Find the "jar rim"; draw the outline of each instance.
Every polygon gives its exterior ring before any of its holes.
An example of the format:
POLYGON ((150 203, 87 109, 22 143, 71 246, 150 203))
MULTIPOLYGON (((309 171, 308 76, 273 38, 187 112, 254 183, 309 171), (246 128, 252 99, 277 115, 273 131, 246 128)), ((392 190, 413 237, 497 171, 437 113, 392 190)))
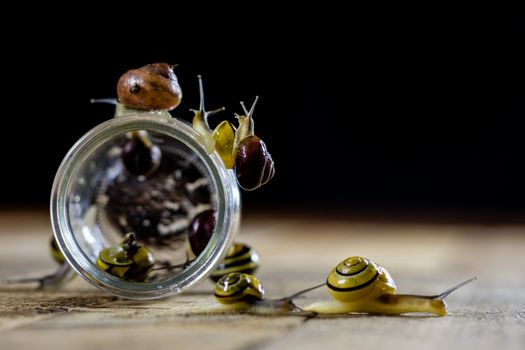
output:
POLYGON ((237 233, 240 221, 240 195, 234 172, 225 168, 220 158, 216 153, 208 154, 199 140, 200 135, 190 125, 167 114, 151 112, 124 116, 108 120, 96 126, 79 139, 67 153, 56 174, 52 188, 50 204, 51 223, 57 243, 69 265, 81 276, 91 284, 105 291, 118 296, 135 299, 155 299, 179 293, 194 285, 208 276, 223 258, 237 233), (161 133, 182 143, 195 153, 206 167, 216 193, 216 224, 214 232, 204 251, 194 260, 190 266, 174 276, 159 281, 147 282, 134 282, 122 280, 103 271, 85 254, 75 238, 69 214, 69 194, 76 172, 93 150, 116 135, 135 130, 144 130, 161 133))

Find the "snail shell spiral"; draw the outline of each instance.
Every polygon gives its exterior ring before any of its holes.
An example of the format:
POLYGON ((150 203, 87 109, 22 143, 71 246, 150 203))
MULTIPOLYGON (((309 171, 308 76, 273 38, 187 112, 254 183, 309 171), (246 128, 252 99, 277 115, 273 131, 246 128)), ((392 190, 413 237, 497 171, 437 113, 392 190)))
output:
POLYGON ((106 248, 100 251, 96 264, 101 269, 121 279, 137 281, 145 281, 149 274, 155 263, 155 257, 146 247, 138 245, 134 234, 128 233, 123 241, 119 245, 106 248))
POLYGON ((256 301, 261 300, 264 294, 264 289, 259 280, 253 276, 242 273, 231 273, 224 276, 215 284, 214 294, 215 298, 222 304, 231 304, 241 302, 252 303, 256 301))
POLYGON ((389 294, 393 294, 396 289, 395 283, 387 270, 366 258, 354 256, 344 260, 333 269, 328 276, 326 285, 334 298, 341 301, 351 301, 356 300, 364 296, 370 297, 372 295, 389 294))

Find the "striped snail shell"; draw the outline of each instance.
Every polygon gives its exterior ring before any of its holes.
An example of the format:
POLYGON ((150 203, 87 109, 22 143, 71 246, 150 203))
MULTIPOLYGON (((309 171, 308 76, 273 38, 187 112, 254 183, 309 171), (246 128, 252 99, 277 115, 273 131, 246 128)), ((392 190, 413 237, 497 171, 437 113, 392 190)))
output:
POLYGON ((218 302, 222 304, 217 310, 222 312, 227 311, 247 312, 252 314, 267 315, 286 315, 292 313, 310 316, 316 315, 308 312, 306 313, 293 302, 294 299, 312 290, 316 289, 325 285, 324 283, 302 290, 283 298, 275 299, 263 299, 264 290, 259 280, 253 276, 248 274, 236 272, 232 272, 222 277, 215 285, 214 294, 218 302))
POLYGON ((395 294, 396 286, 393 279, 387 270, 368 259, 356 256, 351 256, 340 263, 329 273, 326 284, 332 296, 337 300, 345 302, 359 299, 366 295, 368 297, 386 294, 395 294))
POLYGON ((214 297, 222 304, 231 304, 244 302, 250 304, 263 299, 264 289, 259 280, 251 275, 235 272, 237 273, 231 273, 224 276, 216 283, 214 290, 214 297))
POLYGON ((257 270, 260 265, 260 258, 256 251, 248 245, 241 243, 234 243, 228 252, 226 257, 222 263, 214 270, 210 277, 212 280, 217 281, 229 273, 234 272, 240 272, 248 274, 252 274, 257 270))
POLYGON ((97 261, 97 266, 103 270, 121 279, 136 281, 145 281, 153 267, 155 263, 155 259, 150 250, 143 246, 139 245, 133 233, 128 233, 119 245, 106 248, 100 251, 97 261))
POLYGON ((326 283, 328 289, 334 300, 316 302, 304 308, 305 311, 327 314, 363 313, 389 315, 398 315, 406 313, 419 312, 431 313, 440 316, 445 316, 447 312, 447 306, 444 299, 451 293, 476 279, 476 277, 467 280, 439 294, 431 296, 407 294, 396 294, 396 285, 387 270, 366 258, 353 256, 339 263, 329 274, 326 283))

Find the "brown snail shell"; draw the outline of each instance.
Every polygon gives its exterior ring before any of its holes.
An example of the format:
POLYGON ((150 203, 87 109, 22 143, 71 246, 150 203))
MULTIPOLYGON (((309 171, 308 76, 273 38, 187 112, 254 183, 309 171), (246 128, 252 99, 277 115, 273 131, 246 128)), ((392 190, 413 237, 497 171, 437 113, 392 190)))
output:
POLYGON ((156 110, 161 109, 170 110, 175 108, 180 104, 182 97, 182 92, 175 74, 173 70, 173 66, 165 63, 154 63, 135 69, 130 70, 123 74, 118 82, 117 89, 118 98, 119 102, 131 108, 146 110, 156 110))
POLYGON ((265 143, 258 137, 254 135, 252 135, 243 139, 238 145, 235 160, 235 166, 238 183, 243 189, 249 191, 254 190, 265 184, 274 176, 275 172, 274 163, 270 154, 267 150, 265 143))

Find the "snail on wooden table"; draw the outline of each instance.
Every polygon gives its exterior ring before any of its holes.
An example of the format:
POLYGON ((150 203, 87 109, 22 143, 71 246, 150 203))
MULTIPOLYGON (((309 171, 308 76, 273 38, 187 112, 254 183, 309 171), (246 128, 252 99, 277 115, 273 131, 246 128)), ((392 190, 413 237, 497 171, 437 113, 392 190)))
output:
POLYGON ((304 308, 305 311, 311 311, 320 314, 336 314, 359 313, 394 315, 417 312, 430 313, 440 316, 445 316, 447 306, 444 299, 452 292, 476 279, 476 277, 470 279, 437 295, 427 296, 396 294, 396 286, 389 272, 383 267, 366 258, 354 256, 344 260, 333 269, 327 277, 326 286, 334 300, 328 301, 316 302, 304 308))
POLYGON ((322 284, 309 288, 280 299, 263 299, 265 291, 259 280, 253 276, 248 274, 237 272, 233 272, 225 275, 215 283, 214 295, 220 305, 208 311, 223 312, 231 312, 231 311, 265 315, 277 315, 293 313, 308 316, 314 316, 315 312, 303 312, 303 310, 294 304, 293 300, 305 293, 325 285, 322 284))

